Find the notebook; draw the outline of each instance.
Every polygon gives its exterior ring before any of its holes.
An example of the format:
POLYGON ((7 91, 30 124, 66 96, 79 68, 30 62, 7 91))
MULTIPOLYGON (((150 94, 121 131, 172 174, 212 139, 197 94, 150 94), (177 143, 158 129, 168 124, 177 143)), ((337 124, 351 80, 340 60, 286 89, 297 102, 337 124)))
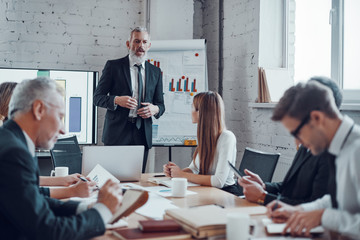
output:
POLYGON ((82 167, 82 174, 86 176, 98 164, 108 171, 114 176, 121 181, 139 181, 141 176, 143 159, 144 151, 144 146, 83 146, 82 167))

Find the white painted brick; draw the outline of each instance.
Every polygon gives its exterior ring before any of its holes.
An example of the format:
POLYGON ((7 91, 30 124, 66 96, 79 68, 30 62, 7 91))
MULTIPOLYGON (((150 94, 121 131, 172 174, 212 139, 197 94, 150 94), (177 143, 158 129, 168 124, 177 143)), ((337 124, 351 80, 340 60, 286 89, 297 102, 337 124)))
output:
POLYGON ((68 35, 78 34, 81 35, 90 35, 91 33, 91 27, 87 25, 83 26, 85 25, 74 24, 70 24, 72 25, 65 25, 65 30, 68 35))
POLYGON ((14 11, 10 10, 5 12, 6 19, 9 21, 13 21, 26 22, 34 19, 34 14, 33 13, 29 13, 20 11, 14 11))

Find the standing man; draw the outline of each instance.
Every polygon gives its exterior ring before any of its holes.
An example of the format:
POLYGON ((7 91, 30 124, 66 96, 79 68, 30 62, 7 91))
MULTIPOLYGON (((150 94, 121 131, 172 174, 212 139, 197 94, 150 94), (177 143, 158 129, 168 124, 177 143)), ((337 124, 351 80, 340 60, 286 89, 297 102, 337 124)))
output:
POLYGON ((102 139, 105 145, 144 145, 145 149, 142 172, 145 172, 148 151, 152 146, 152 116, 158 118, 164 113, 165 109, 163 96, 162 75, 160 68, 158 68, 146 61, 147 53, 151 45, 150 36, 145 28, 137 27, 130 32, 130 37, 126 44, 130 54, 120 59, 107 61, 102 73, 99 83, 94 94, 94 105, 107 109, 104 126, 102 139))
POLYGON ((297 140, 301 142, 303 146, 309 149, 313 155, 318 155, 325 151, 333 155, 333 159, 329 163, 330 177, 335 176, 335 180, 333 185, 334 189, 329 189, 330 195, 326 195, 319 199, 312 202, 303 204, 296 206, 291 206, 281 202, 273 201, 267 206, 269 216, 275 221, 287 221, 284 233, 288 230, 294 235, 302 235, 304 230, 306 235, 309 235, 310 230, 316 226, 321 225, 328 229, 353 238, 358 239, 360 235, 360 162, 359 158, 360 154, 360 129, 350 117, 341 115, 336 106, 330 89, 314 81, 310 81, 306 84, 301 83, 288 89, 280 100, 273 113, 272 119, 281 122, 297 140))
POLYGON ((65 112, 62 90, 57 86, 56 82, 47 78, 38 78, 33 80, 26 80, 17 85, 10 101, 9 110, 9 119, 0 129, 0 175, 4 180, 0 182, 1 195, 0 200, 0 225, 1 239, 88 239, 103 234, 105 230, 105 224, 109 221, 120 205, 121 201, 121 190, 120 185, 109 180, 100 190, 97 201, 92 208, 85 203, 70 201, 65 202, 46 197, 39 192, 39 172, 34 148, 51 149, 60 134, 64 134, 64 128, 63 119, 65 112))

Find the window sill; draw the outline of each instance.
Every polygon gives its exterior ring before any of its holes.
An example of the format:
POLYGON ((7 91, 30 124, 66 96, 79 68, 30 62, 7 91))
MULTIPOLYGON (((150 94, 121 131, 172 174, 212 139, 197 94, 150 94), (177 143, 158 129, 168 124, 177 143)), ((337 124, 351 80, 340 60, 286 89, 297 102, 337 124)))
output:
MULTIPOLYGON (((248 107, 254 108, 258 108, 273 109, 277 104, 277 102, 265 103, 252 103, 252 102, 248 104, 248 107)), ((344 103, 343 105, 342 103, 340 110, 349 111, 360 111, 360 103, 352 104, 348 103, 344 103)))

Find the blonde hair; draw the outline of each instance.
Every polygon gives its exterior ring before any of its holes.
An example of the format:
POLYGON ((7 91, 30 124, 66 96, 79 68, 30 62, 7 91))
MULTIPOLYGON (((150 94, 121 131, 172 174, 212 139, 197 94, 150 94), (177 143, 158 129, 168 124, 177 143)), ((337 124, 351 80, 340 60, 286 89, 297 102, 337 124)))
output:
POLYGON ((226 127, 225 124, 224 103, 221 97, 218 93, 211 91, 203 92, 196 95, 193 100, 194 109, 199 112, 199 116, 197 128, 197 133, 198 145, 194 152, 193 159, 194 163, 197 155, 199 155, 200 164, 199 169, 199 174, 203 174, 206 175, 210 173, 210 168, 213 164, 215 155, 218 138, 226 127))

